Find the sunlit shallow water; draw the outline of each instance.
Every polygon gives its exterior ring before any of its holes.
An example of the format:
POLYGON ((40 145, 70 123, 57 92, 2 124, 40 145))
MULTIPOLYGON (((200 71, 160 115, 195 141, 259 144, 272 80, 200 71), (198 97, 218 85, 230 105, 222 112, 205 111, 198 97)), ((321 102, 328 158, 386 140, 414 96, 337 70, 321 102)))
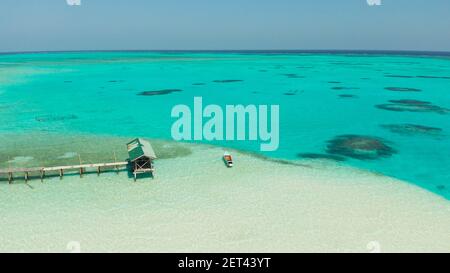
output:
MULTIPOLYGON (((268 157, 293 160, 315 158, 335 161, 406 180, 450 199, 450 182, 448 171, 450 164, 450 59, 442 57, 348 54, 266 54, 200 53, 104 52, 98 53, 18 54, 0 56, 0 130, 2 138, 0 160, 1 166, 33 166, 79 160, 76 154, 82 154, 85 161, 94 161, 112 157, 115 150, 120 158, 126 157, 122 146, 125 139, 135 136, 169 140, 173 120, 169 114, 176 103, 192 105, 194 96, 202 96, 205 104, 265 104, 280 104, 280 148, 276 151, 263 154, 268 157), (117 143, 102 143, 100 136, 117 136, 117 143), (75 141, 80 135, 87 136, 85 141, 75 141), (149 91, 152 96, 140 95, 149 91)), ((212 144, 260 153, 258 142, 217 142, 212 144)), ((189 153, 183 149, 174 153, 189 153)))

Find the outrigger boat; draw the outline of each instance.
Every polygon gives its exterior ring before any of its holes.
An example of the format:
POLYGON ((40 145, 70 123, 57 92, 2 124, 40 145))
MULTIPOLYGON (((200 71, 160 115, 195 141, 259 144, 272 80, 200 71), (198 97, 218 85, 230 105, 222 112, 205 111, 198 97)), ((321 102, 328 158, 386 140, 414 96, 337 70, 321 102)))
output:
POLYGON ((226 166, 230 168, 233 167, 233 160, 231 154, 230 154, 227 152, 226 151, 223 157, 224 163, 225 161, 226 166))

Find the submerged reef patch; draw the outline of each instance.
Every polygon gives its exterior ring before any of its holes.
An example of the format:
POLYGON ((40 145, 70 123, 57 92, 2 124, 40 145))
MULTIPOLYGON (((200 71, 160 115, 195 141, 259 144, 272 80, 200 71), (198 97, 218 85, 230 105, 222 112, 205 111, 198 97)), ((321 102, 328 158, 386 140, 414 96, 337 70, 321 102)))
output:
POLYGON ((360 160, 374 160, 382 158, 390 157, 397 152, 389 146, 387 141, 381 138, 369 136, 353 135, 342 135, 336 137, 328 142, 327 153, 340 156, 344 156, 360 160))
POLYGON ((426 76, 420 75, 422 76, 417 76, 417 78, 430 79, 448 79, 446 80, 450 79, 450 77, 444 76, 426 76))
POLYGON ((288 96, 293 96, 298 94, 298 90, 292 90, 288 91, 282 94, 288 96))
POLYGON ((422 125, 410 124, 387 124, 383 125, 379 125, 383 128, 390 131, 390 132, 405 135, 418 135, 418 134, 422 135, 437 136, 441 135, 443 129, 434 127, 430 127, 422 125))
POLYGON ((325 154, 311 153, 299 153, 297 156, 301 158, 310 159, 329 160, 341 162, 346 161, 346 158, 341 156, 325 154))
POLYGON ((339 97, 342 98, 358 98, 358 96, 351 94, 340 94, 339 97))
POLYGON ((361 88, 353 87, 333 87, 330 89, 337 90, 357 90, 361 88))
POLYGON ((414 76, 404 75, 386 74, 385 77, 396 78, 409 78, 407 79, 413 78, 430 79, 450 79, 450 77, 446 76, 434 76, 422 75, 414 76))
POLYGON ((151 96, 166 95, 177 92, 182 92, 182 90, 180 89, 164 89, 164 90, 146 91, 144 91, 138 94, 138 95, 145 96, 151 96))
POLYGON ((390 100, 389 102, 398 104, 415 105, 423 105, 432 104, 429 102, 423 101, 411 99, 403 99, 399 100, 390 100))
POLYGON ((334 62, 333 62, 328 63, 332 65, 345 66, 369 66, 373 65, 371 63, 355 62, 336 61, 334 62))
POLYGON ((204 83, 194 83, 191 85, 198 86, 202 86, 207 84, 204 83))
POLYGON ((385 77, 396 78, 414 78, 413 76, 401 75, 395 75, 387 74, 389 75, 385 75, 385 77))
POLYGON ((212 82, 217 83, 230 83, 243 82, 243 80, 215 80, 212 82))
POLYGON ((286 74, 282 74, 282 75, 287 77, 288 78, 304 78, 304 76, 300 76, 296 74, 290 73, 286 74))
POLYGON ((49 115, 37 116, 35 119, 36 121, 41 122, 47 122, 60 121, 73 120, 78 118, 77 116, 72 114, 73 115, 61 115, 63 116, 55 115, 49 115))
POLYGON ((389 100, 390 103, 377 105, 375 107, 379 109, 390 111, 401 112, 425 112, 443 114, 447 114, 450 110, 436 105, 431 104, 430 102, 423 101, 417 100, 405 99, 403 100, 389 100))
POLYGON ((397 92, 419 92, 423 91, 421 89, 413 88, 397 87, 385 87, 385 91, 386 90, 397 92))

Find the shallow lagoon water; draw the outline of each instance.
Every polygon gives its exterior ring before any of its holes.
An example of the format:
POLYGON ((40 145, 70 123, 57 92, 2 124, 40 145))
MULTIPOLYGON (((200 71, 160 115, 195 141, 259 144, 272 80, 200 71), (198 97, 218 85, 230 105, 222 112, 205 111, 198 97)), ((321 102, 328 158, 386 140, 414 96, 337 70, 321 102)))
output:
MULTIPOLYGON (((293 160, 300 159, 299 155, 319 155, 332 160, 334 154, 327 154, 329 142, 340 136, 352 135, 365 136, 386 140, 396 153, 372 160, 345 157, 339 164, 345 164, 402 179, 450 199, 450 176, 448 172, 450 165, 450 111, 450 59, 442 57, 348 54, 271 54, 195 53, 113 52, 92 52, 88 53, 52 53, 0 55, 0 131, 3 137, 41 134, 45 140, 47 134, 56 134, 74 138, 78 135, 123 137, 142 136, 154 139, 170 139, 170 128, 174 120, 170 116, 171 108, 178 103, 192 105, 194 96, 202 96, 204 104, 280 104, 280 147, 277 151, 263 154, 271 158, 293 160), (400 134, 386 129, 385 124, 394 125, 411 124, 441 129, 439 136, 423 134, 400 134), (391 105, 414 110, 418 107, 391 103, 403 100, 429 102, 432 108, 422 107, 417 111, 390 111, 376 106, 391 105), (342 99, 342 95, 351 95, 353 99, 342 99)), ((27 146, 1 144, 2 156, 0 164, 4 166, 16 157, 12 164, 37 165, 43 162, 26 147, 33 146, 33 137, 27 146)), ((45 158, 57 158, 72 153, 81 153, 81 146, 59 148, 51 139, 47 141, 35 141, 45 158)), ((218 145, 259 153, 259 142, 214 142, 218 145)), ((60 159, 47 159, 46 163, 56 162, 60 159)), ((96 144, 91 144, 91 151, 96 150, 96 144)), ((70 160, 79 160, 77 155, 70 160)))

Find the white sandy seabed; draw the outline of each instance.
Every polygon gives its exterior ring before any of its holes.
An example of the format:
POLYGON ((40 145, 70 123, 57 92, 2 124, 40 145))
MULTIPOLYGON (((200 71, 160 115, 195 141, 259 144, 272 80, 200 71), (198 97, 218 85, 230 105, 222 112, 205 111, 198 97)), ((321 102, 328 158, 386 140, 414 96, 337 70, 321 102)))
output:
POLYGON ((19 181, 12 185, 0 182, 0 252, 69 252, 74 250, 84 252, 379 252, 450 252, 450 201, 404 182, 360 170, 323 163, 312 163, 310 167, 278 163, 235 152, 235 167, 227 170, 221 160, 223 150, 219 148, 196 146, 190 156, 157 161, 157 179, 145 178, 134 182, 125 171, 118 175, 114 173, 90 174, 81 179, 77 176, 46 179, 43 184, 38 180, 30 182, 28 186, 19 181))

